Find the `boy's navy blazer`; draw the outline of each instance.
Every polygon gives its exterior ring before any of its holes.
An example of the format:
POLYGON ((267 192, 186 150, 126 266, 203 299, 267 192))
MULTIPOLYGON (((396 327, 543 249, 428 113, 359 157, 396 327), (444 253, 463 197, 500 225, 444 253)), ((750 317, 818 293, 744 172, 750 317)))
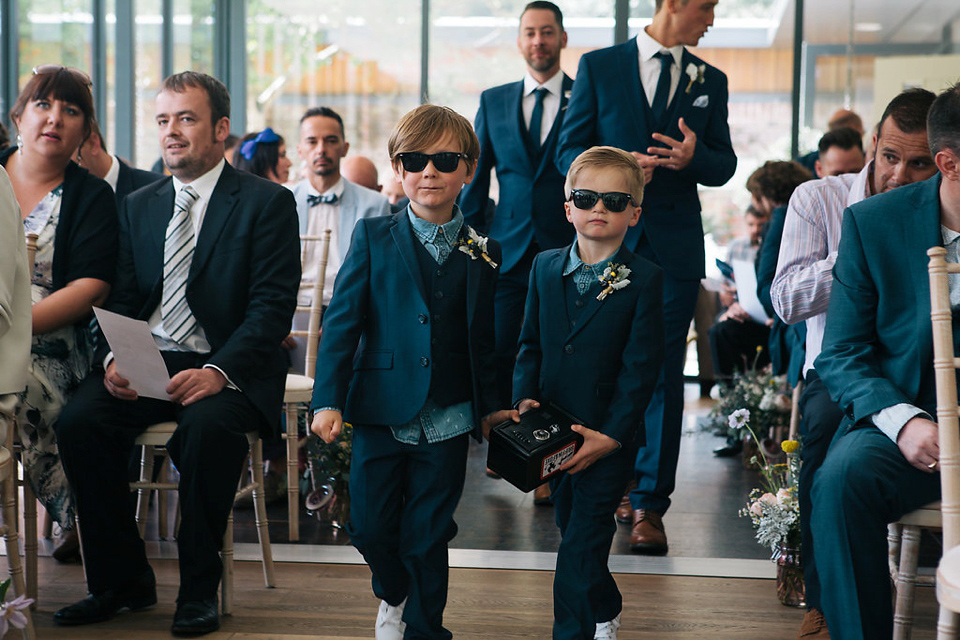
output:
POLYGON ((643 417, 659 375, 664 350, 662 301, 663 273, 659 267, 622 247, 610 262, 630 267, 629 285, 613 292, 601 301, 596 298, 601 288, 595 287, 582 296, 584 303, 574 324, 568 316, 563 269, 571 247, 542 252, 534 259, 514 379, 514 399, 551 400, 586 422, 585 426, 608 435, 623 445, 644 443, 643 417))
POLYGON ((527 135, 521 105, 525 83, 521 80, 488 89, 481 94, 475 125, 481 149, 474 180, 463 190, 460 205, 467 222, 500 242, 504 253, 503 273, 507 271, 522 258, 534 240, 542 248, 554 248, 572 242, 574 230, 565 218, 563 206, 565 176, 558 171, 553 161, 559 132, 562 125, 569 94, 575 82, 564 73, 559 111, 538 156, 532 157, 525 142, 527 135), (492 168, 496 170, 499 187, 499 200, 492 220, 485 220, 492 168))
MULTIPOLYGON (((416 254, 416 240, 406 210, 386 217, 358 219, 350 249, 337 276, 333 297, 324 317, 318 353, 312 410, 328 407, 340 408, 347 423, 371 425, 403 425, 413 419, 425 404, 429 392, 432 370, 431 334, 432 324, 425 286, 416 254)), ((497 408, 494 362, 493 299, 498 270, 482 259, 468 259, 466 302, 475 427, 474 436, 481 437, 480 418, 497 408)), ((500 246, 489 239, 486 252, 498 265, 501 259, 500 246)))
POLYGON ((638 225, 628 230, 624 244, 634 250, 641 234, 646 234, 657 259, 667 273, 678 279, 698 279, 704 276, 704 249, 698 185, 721 186, 735 173, 737 159, 732 147, 728 122, 728 87, 726 74, 683 49, 679 83, 664 119, 666 126, 660 131, 651 123, 652 113, 639 78, 639 61, 636 37, 624 43, 585 54, 581 59, 557 147, 557 166, 564 175, 577 155, 593 145, 606 145, 646 154, 649 146, 664 146, 651 137, 655 131, 679 140, 684 139, 677 122, 681 117, 698 138, 692 162, 682 170, 656 168, 650 182, 644 189, 643 214, 638 225), (704 65, 703 83, 691 82, 686 70, 689 64, 704 65))

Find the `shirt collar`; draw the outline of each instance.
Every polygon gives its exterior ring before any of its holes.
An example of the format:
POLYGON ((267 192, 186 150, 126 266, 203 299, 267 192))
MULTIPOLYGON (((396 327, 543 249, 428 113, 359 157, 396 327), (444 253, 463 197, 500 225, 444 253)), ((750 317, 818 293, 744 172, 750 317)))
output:
POLYGON ((645 30, 641 29, 638 34, 636 40, 641 62, 648 62, 661 50, 669 51, 672 56, 677 67, 680 68, 682 59, 683 45, 679 44, 669 48, 662 45, 646 32, 645 30))
POLYGON ((119 174, 119 170, 120 164, 118 159, 115 155, 110 155, 111 161, 111 165, 108 171, 103 178, 110 186, 116 192, 119 174))
POLYGON ((523 84, 523 95, 528 96, 536 89, 542 86, 547 89, 551 95, 559 97, 562 91, 563 77, 562 71, 558 70, 552 77, 541 85, 532 77, 528 71, 524 77, 523 84))
POLYGON ((941 224, 941 233, 944 245, 947 246, 956 241, 960 237, 960 233, 952 230, 941 224))
POLYGON ((434 242, 438 231, 442 226, 445 238, 452 244, 459 235, 461 228, 465 222, 463 216, 458 206, 454 205, 454 215, 450 221, 442 225, 438 225, 418 217, 413 211, 412 207, 407 206, 407 214, 416 235, 425 242, 434 242))
POLYGON ((848 196, 847 202, 847 206, 858 203, 871 195, 871 190, 869 184, 874 164, 873 160, 870 160, 858 174, 851 186, 848 196))
POLYGON ((590 268, 599 273, 603 271, 596 268, 600 265, 612 261, 614 257, 620 252, 620 246, 607 258, 593 264, 587 264, 579 257, 577 240, 575 238, 569 250, 562 275, 567 276, 574 272, 582 265, 590 268))
MULTIPOLYGON (((205 202, 209 202, 215 187, 220 178, 225 165, 225 161, 222 157, 219 162, 209 171, 188 184, 196 191, 200 199, 205 202)), ((173 185, 175 193, 179 192, 185 184, 173 175, 173 185)))

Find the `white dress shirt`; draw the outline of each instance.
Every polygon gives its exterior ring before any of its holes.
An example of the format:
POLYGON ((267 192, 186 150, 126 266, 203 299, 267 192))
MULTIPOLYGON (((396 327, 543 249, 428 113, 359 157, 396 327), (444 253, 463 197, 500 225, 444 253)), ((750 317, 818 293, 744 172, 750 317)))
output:
MULTIPOLYGON (((332 231, 327 263, 324 276, 323 305, 329 304, 333 293, 334 283, 344 258, 340 254, 338 247, 340 207, 344 190, 344 182, 342 177, 334 186, 321 194, 310 185, 307 193, 312 196, 327 195, 337 195, 336 204, 320 203, 310 207, 307 228, 307 234, 311 236, 322 236, 326 228, 332 231)), ((322 242, 306 242, 301 283, 312 286, 318 278, 317 270, 322 248, 322 242)), ((298 306, 310 306, 312 299, 312 289, 308 287, 300 290, 298 306)))
POLYGON ((671 82, 667 105, 671 103, 678 87, 681 70, 680 66, 682 61, 683 45, 677 45, 669 48, 665 47, 648 34, 644 29, 638 33, 636 40, 638 49, 640 80, 649 105, 652 105, 662 67, 661 61, 654 57, 659 51, 668 51, 673 57, 673 63, 670 68, 671 72, 671 82))
POLYGON ((103 178, 110 186, 113 191, 116 192, 119 174, 120 163, 118 159, 115 155, 111 155, 111 164, 110 168, 103 178))
POLYGON ((528 72, 524 78, 523 96, 521 106, 525 125, 528 131, 536 99, 534 91, 542 86, 548 91, 543 100, 543 112, 540 133, 540 145, 544 143, 550 132, 559 111, 561 99, 563 80, 563 72, 558 70, 556 74, 541 85, 528 72))

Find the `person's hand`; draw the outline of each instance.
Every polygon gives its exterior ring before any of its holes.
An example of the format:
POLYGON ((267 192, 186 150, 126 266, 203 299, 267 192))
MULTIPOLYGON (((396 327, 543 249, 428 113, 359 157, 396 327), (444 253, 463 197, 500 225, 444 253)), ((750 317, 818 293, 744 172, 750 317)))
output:
POLYGON ((730 306, 718 319, 718 321, 731 320, 742 323, 749 319, 749 315, 738 302, 733 302, 730 306))
POLYGON ((129 381, 118 374, 116 370, 115 361, 111 361, 106 368, 104 375, 104 386, 111 395, 122 400, 136 400, 138 397, 137 391, 129 388, 129 381))
POLYGON ((521 413, 516 409, 505 409, 497 411, 491 413, 481 419, 481 426, 484 439, 489 439, 489 435, 492 428, 508 420, 519 423, 520 419, 519 414, 521 413))
POLYGON ((584 441, 577 453, 560 466, 560 470, 573 474, 585 470, 599 459, 616 450, 619 446, 617 441, 604 434, 581 425, 573 424, 571 429, 583 436, 584 441))
POLYGON ((644 185, 649 184, 653 176, 654 169, 656 168, 658 160, 655 156, 643 154, 635 151, 629 152, 636 160, 638 164, 643 171, 644 175, 644 185))
POLYGON ((519 414, 523 414, 532 409, 538 408, 541 404, 539 402, 533 399, 526 398, 521 401, 518 405, 517 410, 519 414))
POLYGON ((897 438, 897 444, 902 454, 911 465, 924 472, 933 473, 937 471, 940 457, 937 424, 927 419, 917 416, 908 421, 901 430, 897 438))
POLYGON ((224 375, 214 367, 203 367, 205 368, 186 369, 174 375, 166 389, 171 401, 186 406, 218 393, 226 386, 227 381, 224 375))
POLYGON ((311 431, 328 444, 332 443, 341 434, 343 423, 341 411, 328 409, 317 412, 311 424, 311 431))
POLYGON ((697 137, 695 132, 686 126, 684 119, 680 117, 678 124, 683 136, 683 141, 656 132, 651 136, 659 142, 663 143, 667 147, 648 147, 647 152, 657 157, 656 160, 657 166, 661 166, 669 169, 678 170, 682 169, 689 165, 692 160, 696 146, 697 137))
POLYGON ((291 334, 283 339, 281 343, 282 347, 288 350, 292 350, 296 348, 297 344, 296 338, 291 334))

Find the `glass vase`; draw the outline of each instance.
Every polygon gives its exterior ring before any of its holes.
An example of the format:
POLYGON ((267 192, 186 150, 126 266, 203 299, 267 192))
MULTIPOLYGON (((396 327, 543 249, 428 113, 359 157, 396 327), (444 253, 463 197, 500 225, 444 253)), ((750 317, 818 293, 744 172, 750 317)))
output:
POLYGON ((775 558, 777 569, 777 576, 776 581, 778 598, 783 605, 794 607, 805 607, 805 591, 804 578, 799 547, 780 545, 775 558))

